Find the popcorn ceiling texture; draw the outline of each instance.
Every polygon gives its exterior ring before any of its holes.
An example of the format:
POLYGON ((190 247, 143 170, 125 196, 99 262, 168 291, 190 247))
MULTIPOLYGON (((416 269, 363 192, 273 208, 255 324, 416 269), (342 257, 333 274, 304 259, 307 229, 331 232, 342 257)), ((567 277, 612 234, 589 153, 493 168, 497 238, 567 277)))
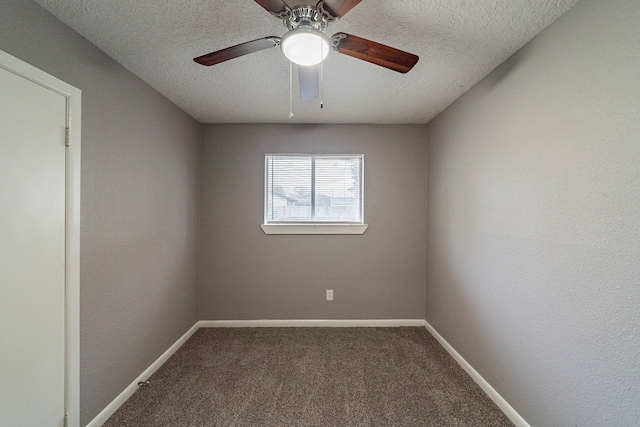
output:
POLYGON ((365 0, 339 21, 328 26, 327 35, 343 31, 420 55, 420 61, 410 73, 403 75, 332 51, 324 65, 324 109, 320 109, 318 102, 302 102, 298 99, 297 76, 294 68, 294 118, 289 120, 289 63, 278 48, 266 50, 210 67, 204 67, 191 61, 196 56, 266 36, 281 36, 286 32, 282 22, 272 17, 254 1, 190 0, 157 1, 153 0, 37 0, 37 2, 202 123, 426 123, 430 120, 579 0, 545 0, 443 1, 405 0, 399 1, 365 0))

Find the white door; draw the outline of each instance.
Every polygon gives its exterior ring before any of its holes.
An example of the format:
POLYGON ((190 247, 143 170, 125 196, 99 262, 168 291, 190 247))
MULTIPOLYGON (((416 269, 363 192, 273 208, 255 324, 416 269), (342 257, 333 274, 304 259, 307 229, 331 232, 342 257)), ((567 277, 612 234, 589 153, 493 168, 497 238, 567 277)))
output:
POLYGON ((24 427, 58 427, 64 425, 65 398, 65 157, 66 97, 40 85, 0 68, 0 426, 24 427))

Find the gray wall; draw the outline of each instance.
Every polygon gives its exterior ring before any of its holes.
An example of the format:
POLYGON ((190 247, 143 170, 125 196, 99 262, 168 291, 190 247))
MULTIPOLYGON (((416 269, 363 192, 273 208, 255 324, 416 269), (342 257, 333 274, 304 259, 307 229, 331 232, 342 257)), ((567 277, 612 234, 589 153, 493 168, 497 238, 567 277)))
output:
POLYGON ((499 391, 532 426, 632 426, 640 420, 640 155, 640 30, 640 3, 636 0, 595 1, 583 0, 428 125, 428 274, 425 318, 499 391))
POLYGON ((206 125, 203 130, 201 264, 200 318, 205 320, 224 319, 342 319, 423 318, 426 256, 425 227, 426 126, 310 125, 206 125), (264 154, 281 153, 342 153, 365 154, 365 221, 370 226, 364 235, 337 236, 333 235, 299 236, 265 235, 260 227, 264 217, 264 154), (325 289, 334 289, 334 302, 325 302, 325 289))
POLYGON ((146 368, 197 321, 197 254, 199 166, 199 124, 136 77, 30 0, 3 0, 0 4, 0 49, 36 66, 82 90, 81 286, 81 423, 86 424, 146 368))

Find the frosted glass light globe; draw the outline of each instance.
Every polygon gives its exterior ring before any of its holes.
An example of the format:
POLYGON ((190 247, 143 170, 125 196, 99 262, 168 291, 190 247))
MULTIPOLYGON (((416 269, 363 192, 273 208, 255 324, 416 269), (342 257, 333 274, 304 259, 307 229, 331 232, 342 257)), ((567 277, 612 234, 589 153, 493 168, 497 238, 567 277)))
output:
POLYGON ((306 66, 315 65, 323 61, 328 55, 330 48, 330 42, 328 37, 323 33, 314 29, 308 28, 297 28, 286 33, 281 40, 281 48, 285 56, 291 61, 299 65, 306 66))

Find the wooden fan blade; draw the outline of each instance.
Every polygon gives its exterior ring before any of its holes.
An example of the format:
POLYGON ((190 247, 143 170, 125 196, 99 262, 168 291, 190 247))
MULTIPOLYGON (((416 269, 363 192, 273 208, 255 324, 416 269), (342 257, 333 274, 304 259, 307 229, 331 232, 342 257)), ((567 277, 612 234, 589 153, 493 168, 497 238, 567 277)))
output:
POLYGON ((278 15, 286 11, 288 7, 286 3, 282 0, 256 0, 254 1, 271 13, 277 15, 278 15))
POLYGON ((331 40, 338 40, 337 47, 337 52, 362 60, 396 71, 402 73, 408 73, 418 61, 419 57, 413 54, 365 39, 355 36, 343 33, 336 33, 331 40))
POLYGON ((298 66, 298 74, 300 90, 300 99, 303 101, 313 100, 319 98, 319 65, 315 65, 313 66, 298 66))
POLYGON ((198 57, 194 58, 194 61, 205 66, 210 66, 248 54, 271 48, 278 45, 280 38, 273 36, 261 38, 217 51, 198 57))
POLYGON ((324 0, 324 9, 331 14, 334 18, 339 18, 343 16, 360 3, 363 0, 324 0))

